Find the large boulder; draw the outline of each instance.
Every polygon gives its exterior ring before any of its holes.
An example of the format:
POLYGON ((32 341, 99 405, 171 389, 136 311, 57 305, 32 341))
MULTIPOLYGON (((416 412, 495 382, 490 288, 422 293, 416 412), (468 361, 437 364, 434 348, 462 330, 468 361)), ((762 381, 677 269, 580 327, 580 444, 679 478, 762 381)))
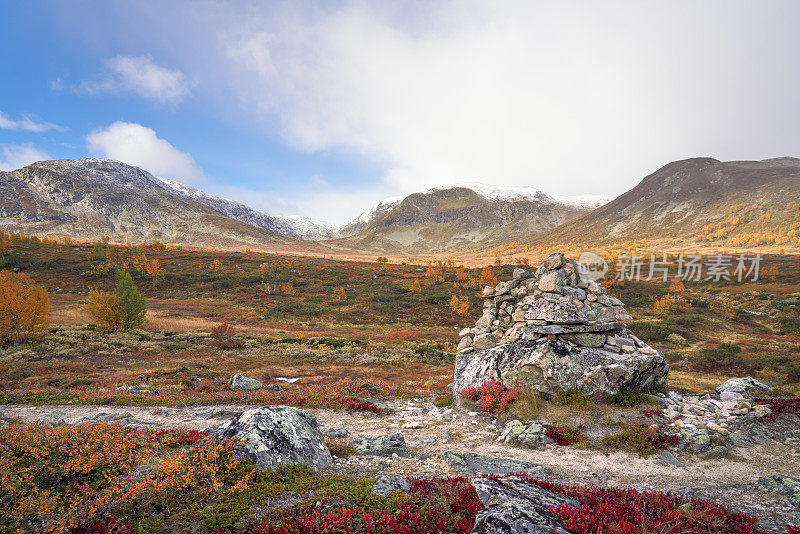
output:
POLYGON ((662 355, 627 330, 622 322, 630 318, 621 300, 607 294, 605 288, 582 274, 584 270, 574 261, 557 252, 549 256, 534 273, 516 271, 512 280, 500 283, 492 290, 483 291, 486 299, 482 315, 473 328, 461 330, 455 368, 454 391, 480 387, 485 381, 496 380, 511 388, 520 385, 523 390, 534 391, 547 398, 562 392, 568 392, 580 389, 591 395, 614 394, 624 391, 643 391, 666 382, 669 367, 662 355))
POLYGON ((488 534, 568 534, 561 519, 550 510, 563 505, 578 507, 579 503, 571 498, 548 491, 537 485, 515 476, 509 476, 497 480, 489 478, 473 478, 472 483, 485 508, 477 514, 473 533, 488 534))
POLYGON ((232 419, 221 426, 218 431, 222 437, 235 437, 241 442, 236 452, 239 456, 254 462, 257 468, 264 470, 272 469, 281 465, 303 463, 317 470, 330 467, 333 463, 332 455, 325 444, 323 436, 319 429, 316 418, 304 410, 286 406, 270 406, 245 411, 238 417, 232 419))
POLYGON ((595 347, 582 347, 560 339, 547 337, 534 340, 521 340, 497 346, 490 349, 457 355, 454 378, 454 391, 458 392, 471 387, 475 388, 490 380, 495 380, 510 388, 520 385, 521 390, 537 392, 545 398, 551 398, 561 392, 582 390, 589 395, 608 394, 612 395, 624 391, 644 391, 666 382, 669 366, 659 353, 647 354, 637 351, 618 353, 595 347))

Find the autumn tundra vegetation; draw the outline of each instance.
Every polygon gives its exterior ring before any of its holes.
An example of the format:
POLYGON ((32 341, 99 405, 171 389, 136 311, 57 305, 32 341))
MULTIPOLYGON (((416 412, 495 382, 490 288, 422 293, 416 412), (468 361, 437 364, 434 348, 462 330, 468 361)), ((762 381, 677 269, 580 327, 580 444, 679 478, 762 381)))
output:
MULTIPOLYGON (((506 257, 475 268, 444 258, 411 264, 387 260, 354 262, 263 253, 211 251, 151 243, 134 246, 47 239, 0 233, 0 397, 4 406, 63 406, 95 406, 91 414, 115 407, 168 415, 169 410, 285 405, 314 410, 324 418, 351 416, 383 426, 393 402, 424 400, 445 411, 459 394, 489 420, 528 419, 543 413, 554 417, 543 430, 559 449, 596 452, 630 451, 631 458, 651 458, 675 445, 676 437, 652 426, 661 409, 641 394, 598 399, 583 397, 577 392, 546 400, 491 381, 473 391, 449 391, 459 330, 472 325, 483 309, 482 289, 511 278, 514 268, 530 269, 534 259, 506 257), (588 434, 580 419, 610 419, 614 409, 629 417, 603 435, 588 434), (238 371, 265 384, 254 391, 231 388, 228 379, 238 371)), ((58 416, 34 424, 2 415, 0 438, 0 532, 120 533, 191 532, 321 533, 326 532, 470 532, 484 507, 469 478, 451 473, 408 474, 407 486, 383 496, 370 490, 384 467, 318 472, 299 464, 264 472, 237 454, 237 443, 201 429, 127 426, 104 417, 57 425, 58 416)), ((632 332, 665 355, 671 366, 669 389, 686 394, 709 389, 732 377, 748 374, 774 387, 771 417, 800 410, 796 396, 800 389, 800 300, 800 260, 795 256, 765 255, 762 279, 737 283, 606 280, 608 293, 626 302, 632 332)), ((693 496, 551 482, 524 475, 523 481, 572 500, 549 511, 571 533, 769 532, 754 517, 693 496)), ((354 457, 354 446, 326 439, 343 464, 354 457)), ((518 484, 510 475, 487 475, 495 484, 518 484)))

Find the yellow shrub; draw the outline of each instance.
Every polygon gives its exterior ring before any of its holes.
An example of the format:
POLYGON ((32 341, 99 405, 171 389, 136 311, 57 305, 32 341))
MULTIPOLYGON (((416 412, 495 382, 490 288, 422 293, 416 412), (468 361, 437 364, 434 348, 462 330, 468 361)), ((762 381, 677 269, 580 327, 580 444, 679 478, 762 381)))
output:
POLYGON ((89 300, 86 307, 86 311, 90 316, 99 326, 109 329, 116 330, 122 326, 122 317, 119 308, 116 294, 112 292, 104 292, 96 290, 92 290, 89 296, 89 300))
POLYGON ((12 342, 21 337, 33 335, 41 328, 46 327, 49 321, 49 296, 43 288, 33 285, 33 280, 26 274, 3 270, 0 274, 0 338, 10 338, 12 342))

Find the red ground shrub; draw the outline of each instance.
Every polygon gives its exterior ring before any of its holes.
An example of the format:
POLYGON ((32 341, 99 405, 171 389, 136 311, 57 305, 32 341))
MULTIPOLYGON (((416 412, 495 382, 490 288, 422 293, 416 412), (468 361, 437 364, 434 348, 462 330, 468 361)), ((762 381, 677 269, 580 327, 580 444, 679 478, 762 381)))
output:
POLYGON ((411 485, 407 495, 393 507, 384 512, 366 513, 359 509, 340 509, 325 511, 312 507, 288 514, 276 525, 265 524, 255 529, 253 534, 319 534, 331 532, 338 534, 363 533, 374 534, 417 534, 440 533, 467 534, 472 530, 477 512, 482 509, 482 505, 468 479, 461 477, 456 478, 410 479, 411 485))
POLYGON ((357 398, 353 398, 348 400, 346 409, 348 413, 357 412, 373 412, 379 414, 384 413, 378 406, 371 402, 357 398))
POLYGON ((800 416, 800 398, 757 398, 753 400, 759 404, 768 405, 771 410, 770 414, 761 418, 762 421, 769 422, 773 421, 778 415, 786 413, 793 414, 800 416))
POLYGON ((476 402, 480 408, 487 412, 495 415, 499 415, 507 411, 509 403, 516 399, 521 386, 517 383, 513 389, 509 389, 499 382, 491 380, 481 385, 479 389, 469 388, 463 390, 458 393, 463 397, 467 398, 476 402))
POLYGON ((580 441, 582 437, 582 427, 575 428, 565 425, 555 425, 543 424, 547 436, 555 441, 558 446, 567 446, 572 445, 580 441))

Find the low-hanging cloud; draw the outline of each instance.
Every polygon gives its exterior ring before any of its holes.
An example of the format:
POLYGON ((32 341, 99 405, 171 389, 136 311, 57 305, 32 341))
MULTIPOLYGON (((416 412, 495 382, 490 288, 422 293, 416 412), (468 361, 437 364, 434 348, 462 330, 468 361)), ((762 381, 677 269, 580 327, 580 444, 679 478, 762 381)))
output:
POLYGON ((277 124, 286 142, 304 151, 353 150, 384 168, 383 180, 403 192, 461 181, 480 181, 509 185, 534 185, 549 192, 613 194, 623 192, 646 174, 674 159, 704 155, 734 159, 768 157, 791 153, 800 139, 797 76, 788 73, 786 65, 797 63, 798 35, 787 27, 789 3, 758 7, 740 2, 615 3, 611 4, 512 2, 430 2, 406 10, 389 3, 346 2, 330 8, 298 9, 274 17, 250 8, 224 35, 225 56, 235 72, 228 80, 245 105, 277 124))
POLYGON ((0 171, 7 171, 19 169, 32 163, 51 159, 51 157, 44 151, 30 144, 8 144, 4 145, 0 145, 0 171))
MULTIPOLYGON (((100 94, 133 94, 160 104, 177 104, 189 95, 191 85, 186 75, 179 70, 169 69, 156 64, 151 55, 142 56, 115 56, 107 61, 105 74, 99 79, 82 82, 74 88, 77 92, 91 95, 100 94)), ((57 79, 53 88, 63 87, 63 81, 57 79)))
POLYGON ((158 137, 154 130, 136 123, 116 122, 107 127, 93 131, 86 137, 87 147, 90 153, 100 157, 114 159, 143 169, 154 175, 189 183, 205 181, 205 174, 189 154, 178 149, 166 140, 158 137))

